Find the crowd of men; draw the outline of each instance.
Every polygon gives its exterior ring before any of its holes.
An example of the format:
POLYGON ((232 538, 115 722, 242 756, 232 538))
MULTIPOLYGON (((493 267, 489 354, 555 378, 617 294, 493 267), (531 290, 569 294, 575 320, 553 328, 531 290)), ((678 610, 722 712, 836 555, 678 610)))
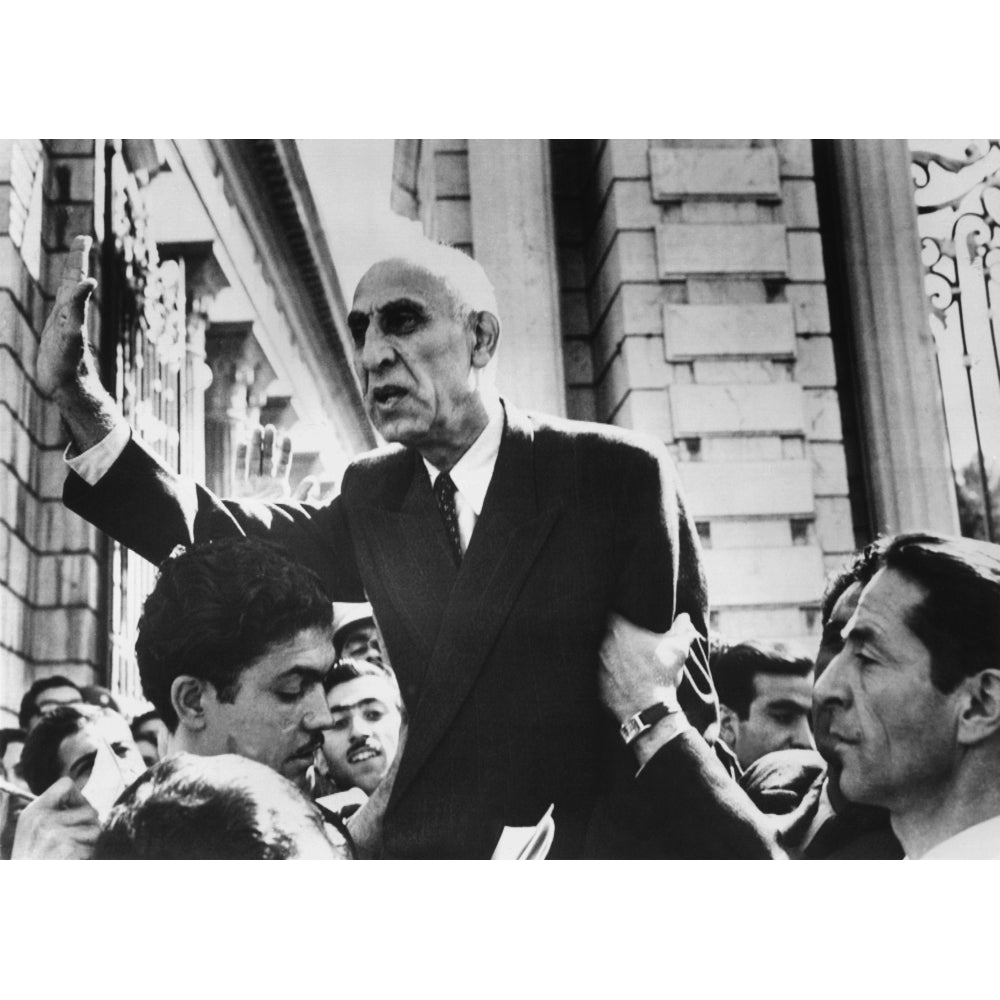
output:
MULTIPOLYGON (((815 659, 755 640, 708 644, 707 599, 697 537, 663 445, 618 429, 521 413, 492 386, 501 323, 492 288, 479 266, 458 251, 435 246, 375 265, 359 284, 349 319, 368 414, 389 445, 355 461, 330 503, 223 501, 165 468, 132 434, 100 383, 86 336, 87 242, 77 241, 39 350, 38 384, 56 403, 72 437, 64 501, 74 510, 160 567, 139 626, 135 660, 152 710, 126 724, 108 692, 87 693, 61 676, 38 681, 23 698, 19 731, 4 731, 4 851, 15 858, 484 858, 495 857, 873 858, 1000 857, 1000 545, 917 532, 879 540, 831 581, 822 607, 823 635, 815 659)), ((286 474, 289 456, 268 428, 242 456, 249 486, 286 474)))

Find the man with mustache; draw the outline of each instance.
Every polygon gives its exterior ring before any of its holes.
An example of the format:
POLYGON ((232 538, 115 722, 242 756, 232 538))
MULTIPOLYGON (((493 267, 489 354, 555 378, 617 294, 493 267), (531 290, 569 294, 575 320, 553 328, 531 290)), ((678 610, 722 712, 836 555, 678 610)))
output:
MULTIPOLYGON (((505 827, 534 826, 553 803, 556 829, 552 858, 604 853, 587 835, 598 800, 632 778, 633 759, 598 699, 598 650, 611 610, 659 632, 686 611, 697 632, 678 695, 693 723, 702 730, 715 719, 715 696, 706 662, 707 600, 695 527, 684 507, 673 465, 664 444, 617 428, 522 413, 493 386, 501 323, 493 288, 479 265, 458 250, 429 244, 371 267, 357 287, 348 321, 354 342, 355 366, 370 418, 390 446, 358 458, 344 473, 340 495, 325 505, 224 502, 166 469, 132 435, 100 383, 86 336, 85 303, 96 284, 86 277, 87 243, 77 240, 38 351, 38 388, 57 402, 79 452, 63 496, 69 507, 147 558, 158 563, 177 544, 230 535, 266 536, 319 575, 332 601, 371 600, 409 715, 409 734, 384 819, 383 856, 488 858, 505 827)), ((251 457, 251 466, 269 467, 274 435, 262 437, 267 453, 251 457)))
POLYGON ((346 658, 340 660, 327 677, 325 684, 332 725, 325 735, 323 750, 330 778, 339 790, 358 788, 370 796, 384 778, 397 753, 403 719, 403 710, 398 686, 393 675, 380 663, 346 658))

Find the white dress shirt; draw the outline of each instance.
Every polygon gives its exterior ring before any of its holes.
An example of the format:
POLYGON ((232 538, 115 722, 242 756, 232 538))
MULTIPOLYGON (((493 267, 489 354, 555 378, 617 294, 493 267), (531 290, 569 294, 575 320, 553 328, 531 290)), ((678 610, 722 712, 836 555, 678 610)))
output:
POLYGON ((131 437, 131 428, 123 418, 114 427, 100 442, 75 457, 70 457, 71 445, 67 446, 64 455, 67 465, 90 486, 96 485, 123 452, 131 437))
POLYGON ((1000 815, 969 827, 932 848, 923 855, 920 860, 1000 860, 1000 815))
MULTIPOLYGON (((463 554, 467 549, 477 520, 481 513, 486 494, 492 478, 502 438, 504 425, 504 409, 497 394, 483 391, 483 401, 488 417, 488 423, 480 435, 450 471, 450 475, 456 487, 455 503, 463 554)), ((432 489, 441 471, 424 459, 424 465, 429 473, 432 489)))

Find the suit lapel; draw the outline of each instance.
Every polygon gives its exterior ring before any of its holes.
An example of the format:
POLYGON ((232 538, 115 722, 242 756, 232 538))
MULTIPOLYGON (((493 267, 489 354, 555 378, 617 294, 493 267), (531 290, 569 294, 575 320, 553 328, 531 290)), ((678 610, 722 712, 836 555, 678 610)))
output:
POLYGON ((491 483, 479 518, 445 610, 418 701, 411 718, 409 738, 393 792, 393 800, 399 799, 446 731, 472 687, 487 658, 535 560, 559 515, 559 506, 538 507, 534 470, 534 443, 530 424, 508 405, 505 431, 491 483))
MULTIPOLYGON (((401 500, 389 500, 380 505, 364 506, 358 512, 363 523, 363 535, 369 548, 373 571, 369 589, 382 588, 390 600, 395 617, 404 623, 414 654, 406 657, 407 662, 426 664, 430 660, 437 638, 442 618, 457 576, 446 533, 425 469, 418 455, 412 453, 412 475, 401 500)), ((406 678, 413 683, 420 684, 419 677, 406 678)))

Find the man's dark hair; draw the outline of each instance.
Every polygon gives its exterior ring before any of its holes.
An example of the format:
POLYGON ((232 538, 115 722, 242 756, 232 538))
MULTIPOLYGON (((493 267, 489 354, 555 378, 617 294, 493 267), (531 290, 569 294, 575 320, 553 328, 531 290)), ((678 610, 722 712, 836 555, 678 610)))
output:
POLYGON ((1000 667, 1000 545, 962 537, 946 537, 923 533, 908 533, 892 538, 884 553, 882 564, 926 589, 926 596, 910 613, 907 624, 929 651, 931 659, 931 680, 942 693, 952 692, 963 679, 987 669, 1000 667))
POLYGON ((322 820, 312 804, 291 783, 259 763, 233 755, 202 757, 179 753, 156 764, 128 788, 114 806, 98 838, 94 858, 108 860, 284 860, 294 856, 296 835, 308 823, 323 831, 322 820))
POLYGON ((99 717, 104 711, 88 704, 60 706, 45 714, 27 737, 20 762, 22 776, 34 794, 39 795, 48 789, 60 776, 59 748, 65 739, 99 717))
POLYGON ((211 682, 221 702, 235 699, 242 671, 275 644, 287 641, 303 630, 331 628, 333 607, 316 575, 271 544, 240 537, 195 546, 161 563, 158 580, 146 601, 138 628, 136 652, 143 691, 172 733, 179 722, 171 700, 171 686, 178 676, 189 675, 211 682))
POLYGON ((713 662, 712 673, 715 680, 720 702, 735 712, 740 719, 747 719, 755 696, 754 678, 759 673, 806 677, 813 668, 813 663, 808 657, 796 656, 784 644, 747 641, 726 647, 713 662))
POLYGON ((821 620, 824 627, 830 620, 836 603, 846 590, 855 583, 867 584, 878 570, 882 557, 891 539, 884 537, 875 540, 853 556, 837 571, 830 577, 825 588, 821 604, 821 620))
POLYGON ((22 698, 20 706, 18 719, 20 728, 24 730, 28 729, 31 720, 37 712, 36 700, 39 694, 50 689, 62 687, 73 688, 82 694, 80 687, 73 681, 61 675, 55 675, 36 680, 22 698))

